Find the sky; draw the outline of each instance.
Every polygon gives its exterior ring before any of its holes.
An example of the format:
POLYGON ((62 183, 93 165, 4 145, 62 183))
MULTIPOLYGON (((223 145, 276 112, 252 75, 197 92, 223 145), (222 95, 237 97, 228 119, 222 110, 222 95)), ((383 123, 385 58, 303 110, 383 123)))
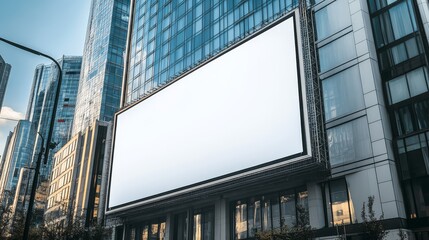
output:
MULTIPOLYGON (((61 58, 62 55, 82 56, 91 0, 0 0, 0 37, 28 47, 51 56, 56 59, 61 58)), ((12 67, 0 116, 0 155, 3 151, 8 132, 13 130, 17 122, 2 120, 1 118, 21 119, 25 117, 34 71, 37 65, 42 64, 50 64, 49 60, 43 57, 34 55, 19 49, 0 41, 0 54, 6 62, 12 65, 12 67)))

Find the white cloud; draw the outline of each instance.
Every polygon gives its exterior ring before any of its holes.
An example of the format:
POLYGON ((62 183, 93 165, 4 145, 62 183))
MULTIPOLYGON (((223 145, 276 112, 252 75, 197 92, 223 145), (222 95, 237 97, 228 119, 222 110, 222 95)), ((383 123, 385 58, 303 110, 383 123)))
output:
POLYGON ((10 120, 17 120, 24 119, 24 114, 20 112, 18 112, 9 107, 5 106, 3 107, 2 107, 0 115, 0 125, 4 125, 11 121, 8 121, 10 120), (7 120, 8 118, 9 120, 7 120))

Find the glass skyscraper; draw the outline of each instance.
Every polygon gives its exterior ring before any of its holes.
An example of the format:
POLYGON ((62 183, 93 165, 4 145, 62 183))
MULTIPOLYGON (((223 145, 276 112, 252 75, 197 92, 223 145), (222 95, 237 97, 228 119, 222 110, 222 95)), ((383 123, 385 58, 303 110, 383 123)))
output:
MULTIPOLYGON (((78 56, 63 56, 59 61, 62 71, 62 81, 56 115, 54 119, 54 125, 52 139, 57 145, 55 149, 51 150, 47 165, 42 164, 40 174, 43 179, 48 179, 50 175, 53 154, 65 144, 71 138, 71 130, 75 108, 77 94, 77 90, 79 85, 82 57, 78 56)), ((52 115, 54 99, 58 84, 58 71, 56 65, 52 64, 50 65, 41 65, 36 68, 32 91, 29 103, 29 109, 26 116, 31 119, 33 123, 37 128, 37 132, 46 140, 52 115)), ((33 161, 35 161, 40 150, 41 139, 37 136, 33 157, 33 161)))
POLYGON ((28 167, 32 156, 35 134, 35 130, 34 125, 30 122, 26 120, 20 120, 14 130, 8 145, 6 146, 7 148, 6 156, 3 157, 4 161, 1 175, 0 180, 0 196, 2 196, 2 202, 3 206, 7 206, 11 204, 14 197, 15 192, 19 177, 20 169, 23 167, 28 167))
POLYGON ((123 59, 127 32, 129 9, 129 0, 110 0, 106 1, 98 0, 93 0, 91 8, 84 50, 81 77, 79 88, 73 127, 73 135, 87 128, 94 120, 111 121, 115 112, 119 107, 121 87, 122 89, 123 59))
MULTIPOLYGON (((367 238, 361 214, 362 206, 373 195, 375 217, 385 216, 381 222, 388 231, 387 239, 399 239, 398 232, 406 225, 405 234, 414 239, 428 239, 429 199, 428 181, 429 177, 428 145, 429 133, 429 84, 427 67, 429 50, 427 26, 429 22, 428 5, 416 0, 364 0, 315 0, 311 1, 277 0, 251 1, 207 0, 133 0, 130 17, 131 21, 127 43, 122 107, 128 111, 156 95, 186 80, 186 76, 210 64, 212 60, 273 27, 288 16, 294 16, 297 47, 302 53, 297 60, 302 71, 301 80, 305 82, 307 107, 311 128, 325 139, 312 146, 313 153, 322 152, 315 158, 324 158, 329 163, 325 174, 309 168, 306 174, 293 175, 300 171, 298 167, 290 172, 277 175, 276 171, 244 177, 229 185, 216 184, 199 188, 186 186, 175 194, 175 190, 147 199, 136 200, 131 204, 109 209, 109 216, 121 218, 124 222, 116 227, 117 236, 125 230, 126 239, 253 239, 257 232, 277 229, 281 226, 293 227, 302 222, 304 212, 316 238, 347 237, 367 238)), ((152 164, 142 151, 140 159, 145 167, 152 164)), ((162 173, 160 177, 176 176, 169 173, 162 173)), ((264 82, 265 73, 260 73, 260 82, 264 82)), ((150 170, 142 166, 142 174, 150 170)))
POLYGON ((0 55, 0 112, 3 105, 3 101, 5 94, 8 81, 10 72, 11 70, 11 65, 6 63, 2 57, 0 55))

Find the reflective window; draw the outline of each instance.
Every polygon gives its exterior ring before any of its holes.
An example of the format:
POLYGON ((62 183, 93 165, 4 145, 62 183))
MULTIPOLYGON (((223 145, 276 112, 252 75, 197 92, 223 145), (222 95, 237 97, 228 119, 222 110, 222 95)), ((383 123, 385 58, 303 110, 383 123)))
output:
POLYGON ((332 213, 332 217, 331 226, 346 224, 350 224, 352 217, 349 209, 350 209, 348 197, 348 193, 346 183, 344 179, 329 182, 330 192, 330 202, 332 213))
POLYGON ((130 240, 165 240, 166 225, 165 220, 166 219, 161 219, 157 220, 149 221, 136 226, 134 226, 129 230, 128 231, 128 235, 130 240))
POLYGON ((398 147, 399 158, 401 169, 401 175, 403 179, 407 179, 415 177, 425 176, 429 174, 429 155, 428 142, 429 132, 428 132, 401 139, 397 141, 398 147))
POLYGON ((234 239, 253 239, 256 233, 261 231, 277 229, 283 226, 294 227, 300 225, 309 225, 308 200, 308 193, 305 187, 301 187, 283 192, 257 197, 250 198, 246 200, 236 201, 234 204, 234 215, 233 219, 234 223, 233 227, 234 231, 234 239))
POLYGON ((364 100, 362 91, 362 87, 360 79, 360 75, 358 65, 348 69, 333 76, 323 80, 322 84, 323 88, 323 97, 324 103, 325 119, 328 121, 334 118, 340 117, 364 108, 364 100))
POLYGON ((160 2, 148 2, 144 0, 136 0, 135 5, 140 7, 136 7, 134 16, 129 61, 129 66, 126 86, 133 89, 126 89, 126 102, 130 103, 149 93, 151 89, 170 81, 181 74, 236 42, 260 29, 264 26, 296 8, 298 4, 298 0, 248 1, 171 1, 167 4, 160 2), (140 69, 134 70, 135 64, 141 60, 140 69), (161 66, 157 66, 157 63, 168 56, 169 60, 161 62, 161 66), (145 57, 151 53, 151 58, 145 57))
POLYGON ((395 78, 387 82, 389 98, 390 103, 393 104, 400 102, 407 99, 418 95, 428 91, 428 73, 426 67, 422 67, 414 70, 406 74, 395 78))
POLYGON ((369 132, 368 125, 366 117, 361 117, 350 122, 331 128, 327 130, 328 144, 330 162, 332 166, 338 165, 354 161, 362 160, 371 156, 372 152, 369 132))
POLYGON ((356 51, 353 34, 354 33, 350 33, 330 43, 323 46, 318 49, 319 56, 320 72, 324 72, 331 69, 352 59, 356 57, 356 51))
POLYGON ((191 221, 190 225, 187 213, 182 213, 175 215, 174 220, 174 239, 181 240, 188 240, 188 232, 192 233, 191 234, 192 240, 214 240, 214 208, 206 208, 202 209, 195 210, 191 212, 191 221))
POLYGON ((385 45, 401 38, 413 32, 417 31, 417 27, 414 14, 412 5, 411 0, 407 0, 392 7, 387 11, 373 18, 374 36, 377 47, 381 47, 385 45))
POLYGON ((347 27, 351 25, 351 20, 350 16, 348 0, 338 0, 315 12, 315 22, 317 34, 317 40, 321 40, 347 27))

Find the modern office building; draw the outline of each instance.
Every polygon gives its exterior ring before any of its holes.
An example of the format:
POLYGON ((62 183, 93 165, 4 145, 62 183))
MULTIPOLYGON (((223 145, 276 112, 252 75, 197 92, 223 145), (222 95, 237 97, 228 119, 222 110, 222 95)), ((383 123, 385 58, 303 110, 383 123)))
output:
POLYGON ((41 111, 43 106, 43 102, 48 83, 50 78, 51 70, 51 65, 45 65, 41 64, 36 67, 34 74, 32 87, 30 93, 29 102, 27 108, 26 116, 26 120, 30 121, 37 126, 40 118, 41 111))
POLYGON ((0 179, 0 195, 2 198, 2 202, 3 206, 10 206, 13 202, 21 168, 30 166, 30 164, 33 148, 35 135, 36 135, 34 127, 29 121, 25 120, 20 120, 17 125, 14 129, 13 134, 7 147, 7 152, 4 159, 4 163, 0 179))
POLYGON ((3 101, 5 94, 8 81, 10 72, 11 70, 11 65, 6 63, 0 54, 0 112, 3 105, 3 101))
MULTIPOLYGON (((71 137, 71 131, 75 108, 82 61, 82 57, 78 56, 64 56, 58 60, 62 70, 62 81, 56 113, 54 121, 54 126, 51 140, 57 144, 56 148, 51 150, 47 163, 42 165, 40 175, 42 180, 47 180, 50 176, 52 165, 52 155, 65 144, 71 137)), ((42 136, 36 138, 33 157, 34 163, 41 148, 40 145, 43 137, 46 141, 52 116, 53 106, 58 84, 58 71, 54 63, 49 65, 40 65, 36 68, 32 91, 28 105, 27 116, 37 128, 37 132, 42 136)))
POLYGON ((194 0, 160 1, 132 0, 131 7, 121 107, 115 119, 111 168, 106 214, 112 221, 117 239, 254 239, 255 233, 306 222, 313 228, 313 236, 322 239, 341 237, 360 239, 365 236, 365 225, 361 215, 362 205, 374 197, 374 212, 388 232, 387 239, 399 239, 400 228, 411 239, 429 239, 429 203, 427 143, 429 126, 428 102, 428 5, 426 1, 408 0, 319 0, 313 1, 283 0, 261 1, 194 0))
POLYGON ((119 107, 121 93, 123 69, 123 56, 125 47, 126 39, 129 10, 129 0, 93 0, 91 6, 86 38, 84 48, 82 69, 73 127, 73 135, 87 128, 94 120, 107 121, 111 121, 115 112, 119 107))

